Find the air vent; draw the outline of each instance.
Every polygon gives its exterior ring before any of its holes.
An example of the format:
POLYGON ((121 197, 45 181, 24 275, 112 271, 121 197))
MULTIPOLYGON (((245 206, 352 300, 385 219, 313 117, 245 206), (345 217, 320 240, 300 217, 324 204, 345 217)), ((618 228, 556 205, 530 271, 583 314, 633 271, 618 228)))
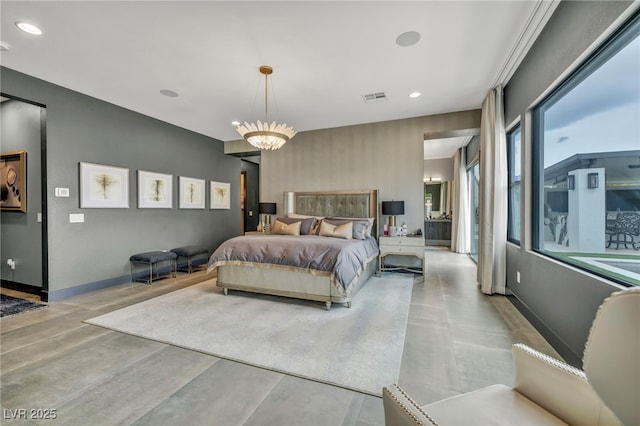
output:
POLYGON ((380 101, 387 100, 386 94, 383 92, 378 92, 376 93, 366 94, 362 96, 365 102, 368 103, 380 101))

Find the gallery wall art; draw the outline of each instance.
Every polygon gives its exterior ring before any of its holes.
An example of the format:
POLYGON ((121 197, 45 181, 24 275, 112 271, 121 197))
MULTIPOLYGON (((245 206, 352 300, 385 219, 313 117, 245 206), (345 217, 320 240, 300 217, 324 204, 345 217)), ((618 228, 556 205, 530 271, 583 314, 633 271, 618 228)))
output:
POLYGON ((27 212, 27 191, 26 170, 27 164, 25 151, 17 151, 13 152, 0 154, 0 209, 3 211, 12 211, 27 212))
POLYGON ((129 169, 90 163, 80 162, 80 208, 129 208, 129 169))
POLYGON ((211 181, 210 190, 211 194, 210 207, 212 209, 230 209, 230 183, 224 183, 211 181))
POLYGON ((173 190, 173 175, 146 171, 138 170, 138 208, 172 208, 173 190))
POLYGON ((205 180, 181 176, 179 178, 179 195, 180 199, 179 206, 180 209, 205 209, 205 180))

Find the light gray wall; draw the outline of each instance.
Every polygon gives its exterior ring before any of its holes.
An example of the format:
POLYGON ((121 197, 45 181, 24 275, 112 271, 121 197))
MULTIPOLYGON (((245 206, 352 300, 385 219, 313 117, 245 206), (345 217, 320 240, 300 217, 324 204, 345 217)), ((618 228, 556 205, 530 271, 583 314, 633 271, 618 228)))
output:
MULTIPOLYGON (((129 281, 129 255, 136 253, 194 244, 213 249, 226 239, 240 234, 240 159, 224 155, 222 142, 31 77, 2 67, 1 76, 2 92, 47 105, 47 180, 49 271, 49 297, 53 300, 104 286, 129 281), (130 173, 130 209, 79 209, 79 162, 89 162, 128 168, 130 173), (137 209, 137 169, 174 174, 173 209, 137 209), (206 210, 178 210, 177 176, 207 179, 206 210), (229 182, 231 186, 231 210, 209 210, 209 184, 210 180, 229 182), (67 198, 54 198, 54 187, 69 187, 71 196, 67 198), (69 213, 84 213, 85 223, 69 224, 69 213)), ((158 102, 171 102, 168 98, 158 96, 158 102)))
POLYGON ((532 174, 531 131, 527 117, 527 113, 534 103, 614 22, 627 8, 631 2, 562 1, 505 89, 505 122, 510 123, 520 115, 523 140, 523 150, 522 168, 523 172, 521 248, 509 243, 507 249, 507 287, 517 298, 522 309, 565 359, 575 365, 580 366, 585 343, 597 308, 610 293, 621 288, 617 285, 535 253, 531 250, 532 174), (521 275, 521 283, 516 282, 517 270, 521 275))
POLYGON ((423 148, 424 133, 445 132, 450 130, 479 128, 481 113, 480 109, 452 113, 305 132, 299 133, 279 151, 263 151, 261 167, 261 198, 265 200, 277 200, 279 213, 283 210, 282 200, 284 191, 310 191, 378 189, 380 201, 395 200, 405 200, 405 215, 397 218, 399 224, 406 222, 409 230, 423 229, 423 177, 424 159, 423 148))
POLYGON ((424 167, 424 178, 427 179, 430 177, 437 177, 441 178, 442 182, 450 181, 454 181, 454 173, 453 169, 454 165, 453 157, 446 159, 438 159, 424 160, 423 169, 424 167))
POLYGON ((19 151, 26 151, 27 181, 26 193, 27 197, 27 212, 11 211, 4 211, 0 214, 1 222, 0 226, 1 240, 0 270, 2 279, 22 284, 38 287, 42 287, 42 224, 37 221, 38 213, 42 212, 41 157, 41 107, 16 100, 10 100, 0 104, 1 139, 0 150, 4 153, 19 151), (16 268, 12 271, 7 264, 8 257, 16 260, 16 268))

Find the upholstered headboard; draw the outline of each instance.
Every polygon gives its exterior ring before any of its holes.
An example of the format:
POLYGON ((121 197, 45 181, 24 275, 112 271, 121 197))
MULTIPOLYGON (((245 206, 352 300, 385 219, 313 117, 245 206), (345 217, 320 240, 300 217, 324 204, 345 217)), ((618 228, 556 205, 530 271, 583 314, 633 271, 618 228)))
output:
POLYGON ((284 214, 293 213, 316 216, 324 216, 354 218, 374 217, 375 221, 372 232, 375 237, 377 237, 378 231, 379 216, 378 211, 378 190, 366 190, 362 191, 336 191, 314 192, 284 192, 284 214))

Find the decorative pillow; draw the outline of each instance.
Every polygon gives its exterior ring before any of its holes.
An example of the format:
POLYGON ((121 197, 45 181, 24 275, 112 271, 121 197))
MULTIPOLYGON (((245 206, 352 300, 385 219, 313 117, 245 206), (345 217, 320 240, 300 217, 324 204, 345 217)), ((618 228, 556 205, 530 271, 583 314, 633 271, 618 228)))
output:
POLYGON ((319 231, 320 221, 321 221, 326 217, 321 217, 306 215, 298 214, 294 213, 290 213, 289 212, 288 217, 296 219, 308 219, 313 217, 314 221, 309 232, 309 235, 318 235, 319 231))
POLYGON ((319 236, 333 237, 347 239, 353 239, 353 223, 349 222, 339 225, 334 225, 330 223, 323 219, 320 224, 319 236))
POLYGON ((367 238, 367 232, 369 225, 368 220, 358 220, 342 218, 327 218, 322 221, 329 223, 333 225, 342 225, 348 223, 352 223, 352 238, 355 239, 363 240, 367 238))
POLYGON ((334 217, 329 217, 325 219, 328 219, 332 224, 341 223, 346 223, 346 221, 350 221, 354 222, 354 234, 353 238, 360 239, 365 239, 372 236, 372 231, 375 219, 374 217, 368 218, 356 218, 334 217), (361 232, 364 225, 364 233, 361 232))
POLYGON ((300 235, 309 235, 312 228, 315 222, 315 218, 311 217, 303 219, 302 218, 284 217, 280 217, 276 219, 276 220, 289 225, 297 222, 301 223, 300 231, 300 235))
POLYGON ((284 223, 279 220, 276 220, 271 229, 271 234, 288 235, 293 235, 298 236, 300 235, 301 221, 296 222, 289 224, 284 223))

